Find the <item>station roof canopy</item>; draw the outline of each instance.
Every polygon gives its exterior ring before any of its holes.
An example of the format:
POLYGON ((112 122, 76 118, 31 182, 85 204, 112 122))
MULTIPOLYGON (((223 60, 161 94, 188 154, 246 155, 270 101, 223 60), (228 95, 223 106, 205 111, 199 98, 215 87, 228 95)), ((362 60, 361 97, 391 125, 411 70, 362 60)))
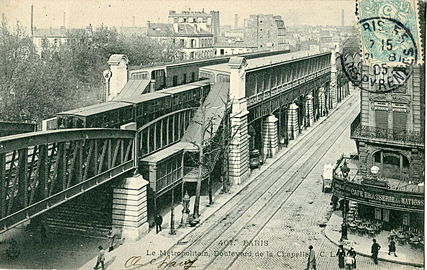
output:
POLYGON ((95 114, 107 111, 108 110, 112 110, 119 109, 125 107, 130 106, 129 104, 114 102, 106 102, 104 103, 96 104, 80 108, 58 113, 58 115, 71 115, 86 116, 95 114))
MULTIPOLYGON (((306 51, 300 51, 269 56, 257 58, 247 59, 247 64, 246 70, 256 69, 257 68, 276 64, 286 62, 290 62, 297 59, 318 54, 318 55, 327 53, 321 53, 315 50, 308 50, 306 51)), ((228 63, 220 64, 202 67, 200 68, 201 70, 223 72, 230 73, 230 68, 228 63)))
POLYGON ((184 150, 185 146, 185 144, 179 142, 159 151, 146 157, 141 160, 144 163, 155 164, 184 150))
POLYGON ((203 80, 187 84, 176 86, 161 90, 163 92, 169 94, 174 94, 179 93, 183 91, 192 89, 197 88, 202 86, 206 86, 210 84, 210 80, 208 79, 204 79, 206 80, 203 80))
POLYGON ((125 85, 121 91, 113 100, 118 100, 131 97, 138 96, 142 95, 144 91, 148 86, 150 82, 149 78, 144 80, 129 80, 125 85))
POLYGON ((154 92, 150 93, 146 93, 146 94, 130 96, 120 97, 119 98, 114 100, 114 101, 121 102, 129 103, 133 104, 137 104, 143 102, 160 98, 169 96, 170 95, 165 93, 159 92, 154 92))

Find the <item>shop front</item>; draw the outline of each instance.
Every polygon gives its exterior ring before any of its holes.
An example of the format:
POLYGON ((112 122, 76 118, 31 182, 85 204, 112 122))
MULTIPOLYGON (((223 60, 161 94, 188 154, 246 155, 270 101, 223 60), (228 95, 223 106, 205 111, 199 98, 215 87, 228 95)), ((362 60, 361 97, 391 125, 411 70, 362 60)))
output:
POLYGON ((388 186, 376 186, 382 183, 378 180, 368 181, 359 181, 355 180, 351 181, 346 180, 340 177, 335 174, 332 184, 333 193, 340 198, 352 201, 357 203, 357 214, 358 218, 363 219, 378 220, 384 224, 383 228, 388 230, 397 228, 423 230, 424 202, 424 192, 409 192, 401 190, 392 189, 388 186))

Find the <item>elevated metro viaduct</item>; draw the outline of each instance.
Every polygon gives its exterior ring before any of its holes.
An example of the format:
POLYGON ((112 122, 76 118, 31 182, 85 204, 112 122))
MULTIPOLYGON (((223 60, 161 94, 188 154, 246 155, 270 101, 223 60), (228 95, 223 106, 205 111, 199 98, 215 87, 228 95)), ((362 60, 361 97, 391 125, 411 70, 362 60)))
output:
MULTIPOLYGON (((166 194, 184 190, 177 188, 185 183, 197 181, 197 164, 185 163, 198 152, 197 144, 201 136, 201 119, 213 119, 209 137, 219 139, 218 135, 229 120, 233 136, 228 151, 228 173, 230 182, 240 185, 250 173, 250 153, 257 149, 261 154, 261 162, 277 153, 279 146, 286 146, 288 141, 296 138, 303 129, 313 124, 319 117, 327 114, 348 93, 348 81, 342 78, 334 65, 335 55, 330 53, 297 52, 247 60, 243 57, 232 57, 228 63, 200 68, 200 77, 209 77, 212 81, 211 89, 202 106, 198 108, 180 140, 170 139, 180 121, 181 110, 162 116, 134 131, 131 123, 122 127, 129 130, 103 129, 62 130, 31 133, 0 138, 0 228, 5 230, 41 214, 44 221, 53 226, 61 219, 72 226, 77 228, 82 221, 90 223, 89 227, 99 231, 111 226, 128 239, 136 239, 148 230, 148 217, 161 210, 155 203, 166 194), (165 142, 161 148, 146 145, 153 141, 165 142), (223 101, 229 97, 231 108, 225 108, 223 101), (141 138, 151 138, 146 141, 141 138)), ((211 165, 203 171, 204 179, 209 179, 221 154, 216 151, 210 151, 209 160, 211 165)), ((210 145, 204 144, 203 150, 213 149, 210 145)))

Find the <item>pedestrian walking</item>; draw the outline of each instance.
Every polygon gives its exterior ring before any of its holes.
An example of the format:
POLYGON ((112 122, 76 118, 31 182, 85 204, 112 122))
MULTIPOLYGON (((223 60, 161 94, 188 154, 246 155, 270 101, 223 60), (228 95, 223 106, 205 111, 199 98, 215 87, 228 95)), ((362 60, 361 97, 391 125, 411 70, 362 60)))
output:
POLYGON ((345 263, 346 269, 350 270, 351 269, 353 268, 354 260, 354 258, 352 256, 348 255, 345 258, 345 263))
POLYGON ((309 248, 309 253, 307 265, 307 270, 316 270, 316 261, 315 252, 312 245, 310 245, 309 248))
POLYGON ((94 268, 95 270, 98 269, 98 268, 101 263, 102 270, 106 269, 105 268, 104 264, 105 258, 105 252, 102 246, 100 246, 98 247, 99 251, 96 264, 94 268))
POLYGON ((107 235, 107 237, 108 237, 110 241, 109 242, 109 247, 108 251, 111 252, 114 248, 114 243, 116 236, 116 234, 114 234, 112 229, 110 229, 107 235))
POLYGON ((396 252, 396 246, 394 241, 391 241, 389 245, 389 250, 388 255, 391 255, 392 252, 396 258, 397 257, 396 252))
POLYGON ((376 241, 376 239, 373 239, 373 243, 371 247, 371 250, 372 258, 375 264, 378 264, 378 253, 381 248, 381 247, 376 241))
POLYGON ((156 219, 155 217, 156 229, 156 233, 159 233, 162 229, 161 224, 162 226, 163 218, 159 215, 161 214, 157 214, 156 219))
POLYGON ((352 257, 353 259, 353 269, 357 268, 356 267, 356 253, 353 247, 351 247, 347 254, 348 255, 352 257))
POLYGON ((345 251, 343 247, 343 245, 339 245, 339 248, 336 254, 336 255, 338 258, 338 264, 339 268, 344 268, 345 266, 344 260, 345 256, 345 251))

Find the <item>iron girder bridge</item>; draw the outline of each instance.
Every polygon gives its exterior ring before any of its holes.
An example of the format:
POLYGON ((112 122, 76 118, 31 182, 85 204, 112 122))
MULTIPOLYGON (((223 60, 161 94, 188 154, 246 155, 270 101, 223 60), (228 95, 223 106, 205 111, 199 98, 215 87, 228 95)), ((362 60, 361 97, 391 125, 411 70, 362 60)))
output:
POLYGON ((135 157, 137 150, 135 143, 136 132, 131 130, 107 129, 69 129, 40 132, 35 132, 4 137, 0 137, 0 231, 4 231, 75 197, 89 190, 136 168, 135 157))

